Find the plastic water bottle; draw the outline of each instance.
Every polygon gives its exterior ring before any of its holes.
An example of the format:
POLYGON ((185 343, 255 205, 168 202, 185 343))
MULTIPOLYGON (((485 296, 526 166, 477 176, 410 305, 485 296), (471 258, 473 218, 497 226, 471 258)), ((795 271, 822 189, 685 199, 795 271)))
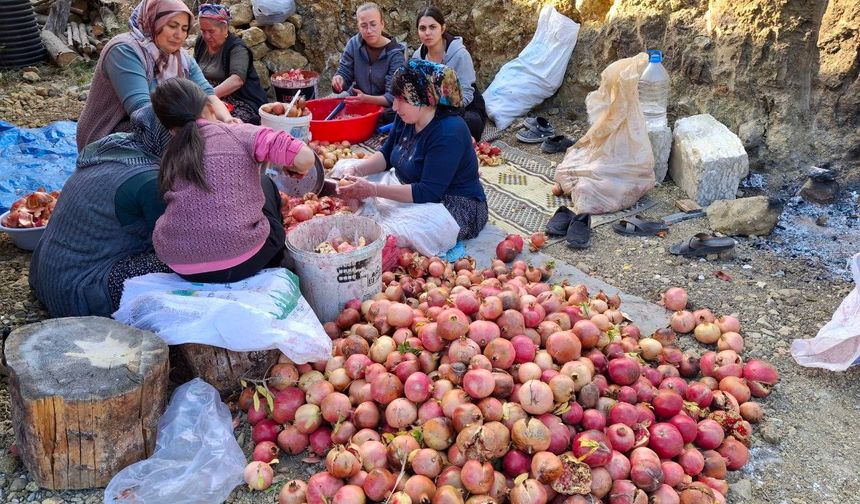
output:
POLYGON ((667 126, 667 105, 671 81, 668 73, 662 64, 663 56, 660 50, 648 50, 649 58, 649 63, 640 78, 638 86, 640 103, 646 122, 646 126, 649 130, 658 129, 667 126))

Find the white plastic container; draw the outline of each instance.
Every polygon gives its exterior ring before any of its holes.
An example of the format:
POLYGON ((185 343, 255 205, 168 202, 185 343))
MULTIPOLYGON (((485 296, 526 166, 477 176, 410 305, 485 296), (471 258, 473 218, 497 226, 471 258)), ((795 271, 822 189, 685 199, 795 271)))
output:
POLYGON ((299 277, 301 292, 321 322, 334 321, 347 302, 353 299, 366 300, 381 292, 382 250, 385 240, 384 232, 381 226, 369 218, 347 214, 314 218, 299 225, 287 235, 286 244, 289 256, 293 263, 292 268, 299 277), (321 243, 341 236, 355 242, 361 236, 367 240, 367 245, 352 252, 333 254, 321 254, 313 251, 321 243))
POLYGON ((311 140, 310 127, 310 123, 314 114, 298 117, 288 117, 285 115, 274 115, 266 112, 262 109, 263 105, 258 111, 261 118, 261 126, 268 127, 276 131, 286 131, 292 136, 307 143, 311 140))
POLYGON ((671 83, 670 77, 662 64, 663 56, 660 50, 648 50, 649 56, 649 63, 640 77, 638 86, 640 103, 646 122, 647 129, 652 130, 659 129, 667 126, 667 106, 671 83))

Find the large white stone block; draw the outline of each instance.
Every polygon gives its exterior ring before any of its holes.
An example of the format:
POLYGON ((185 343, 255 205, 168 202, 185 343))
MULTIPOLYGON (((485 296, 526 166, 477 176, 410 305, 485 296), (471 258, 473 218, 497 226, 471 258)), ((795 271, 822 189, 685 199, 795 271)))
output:
POLYGON ((669 169, 669 174, 676 184, 684 190, 689 197, 704 207, 717 200, 734 199, 740 182, 749 173, 749 163, 747 154, 739 138, 725 126, 709 114, 701 114, 680 119, 675 123, 669 169))

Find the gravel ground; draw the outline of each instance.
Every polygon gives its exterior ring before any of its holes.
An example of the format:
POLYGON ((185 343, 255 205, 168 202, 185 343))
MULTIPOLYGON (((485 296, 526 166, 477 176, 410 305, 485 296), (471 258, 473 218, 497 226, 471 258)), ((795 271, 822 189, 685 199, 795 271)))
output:
MULTIPOLYGON (((823 236, 836 234, 840 243, 857 243, 860 232, 848 226, 826 232, 813 226, 789 233, 779 230, 771 238, 739 239, 735 258, 727 261, 688 260, 668 255, 667 246, 708 227, 706 219, 697 219, 674 225, 666 238, 632 238, 616 235, 607 224, 595 229, 592 247, 585 251, 571 251, 562 244, 550 245, 546 252, 612 284, 626 292, 655 301, 668 285, 687 288, 692 305, 739 317, 747 344, 746 356, 767 359, 777 366, 783 378, 771 396, 763 401, 767 419, 755 429, 751 461, 743 470, 730 475, 732 503, 837 504, 860 502, 860 482, 854 472, 860 461, 860 429, 855 421, 860 407, 860 368, 839 374, 797 367, 788 350, 793 338, 813 337, 853 286, 844 274, 844 265, 852 250, 835 247, 827 253, 812 254, 807 250, 832 239, 823 236), (717 271, 732 277, 729 281, 718 279, 717 271), (801 242, 803 247, 790 247, 801 242)), ((94 503, 103 501, 101 490, 56 493, 37 488, 10 449, 13 438, 6 378, 0 381, 0 502, 94 503)), ((0 334, 4 339, 13 328, 47 317, 27 285, 29 253, 18 251, 3 234, 0 242, 0 334)), ((276 484, 269 492, 252 494, 239 487, 227 501, 233 503, 272 503, 283 480, 306 478, 316 470, 315 465, 284 456, 277 469, 276 484)), ((684 196, 671 182, 652 191, 659 204, 645 213, 648 218, 674 213, 673 201, 684 196)), ((852 211, 841 206, 822 210, 829 213, 831 222, 853 222, 852 211)), ((248 427, 237 429, 238 440, 248 454, 252 448, 248 427)), ((563 123, 559 130, 578 137, 584 125, 563 123)), ((504 140, 514 143, 511 133, 504 140)), ((0 81, 0 97, 5 92, 0 81)))

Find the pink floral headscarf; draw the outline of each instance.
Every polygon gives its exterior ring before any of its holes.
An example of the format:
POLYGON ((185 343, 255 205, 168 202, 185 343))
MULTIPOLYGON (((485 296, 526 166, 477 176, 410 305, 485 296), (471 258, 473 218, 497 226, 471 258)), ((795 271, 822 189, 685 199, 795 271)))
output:
POLYGON ((189 8, 180 0, 143 0, 134 10, 129 20, 130 33, 142 48, 153 60, 155 76, 159 82, 175 77, 187 77, 185 69, 189 66, 183 62, 189 57, 182 50, 168 54, 158 48, 154 41, 155 37, 167 23, 174 14, 181 13, 187 13, 189 17, 189 24, 193 19, 193 15, 189 8))

